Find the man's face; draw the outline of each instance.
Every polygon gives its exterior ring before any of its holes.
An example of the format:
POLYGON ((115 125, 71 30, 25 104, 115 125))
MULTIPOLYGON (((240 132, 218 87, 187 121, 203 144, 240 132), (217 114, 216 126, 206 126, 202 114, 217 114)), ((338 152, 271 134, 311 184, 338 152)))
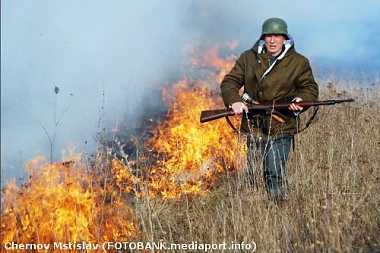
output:
POLYGON ((266 50, 268 55, 273 56, 277 56, 281 53, 283 44, 285 40, 285 36, 280 34, 267 34, 264 39, 265 41, 266 50))

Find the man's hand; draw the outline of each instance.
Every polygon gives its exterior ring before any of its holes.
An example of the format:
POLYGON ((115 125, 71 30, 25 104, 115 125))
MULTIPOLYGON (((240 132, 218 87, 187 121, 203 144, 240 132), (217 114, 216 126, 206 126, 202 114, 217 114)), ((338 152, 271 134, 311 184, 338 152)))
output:
POLYGON ((248 112, 248 107, 242 102, 236 102, 232 104, 231 107, 233 110, 235 114, 236 115, 240 115, 245 111, 247 114, 248 112))
MULTIPOLYGON (((288 109, 293 111, 296 112, 301 112, 303 109, 304 108, 294 103, 291 103, 288 108, 288 109)), ((292 102, 299 102, 304 101, 301 98, 297 97, 293 99, 292 102)))

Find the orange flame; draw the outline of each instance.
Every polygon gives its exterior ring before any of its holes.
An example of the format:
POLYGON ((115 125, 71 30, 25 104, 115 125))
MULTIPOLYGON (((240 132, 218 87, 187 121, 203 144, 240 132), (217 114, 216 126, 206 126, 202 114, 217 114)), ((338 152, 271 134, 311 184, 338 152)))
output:
POLYGON ((223 120, 200 124, 199 119, 201 110, 223 107, 218 86, 223 75, 231 68, 236 56, 231 55, 221 58, 218 54, 219 47, 230 48, 236 46, 236 42, 222 45, 214 45, 202 51, 192 47, 188 49, 193 54, 191 69, 199 68, 202 75, 197 81, 183 80, 173 84, 162 91, 163 98, 169 109, 166 115, 166 120, 158 125, 146 145, 154 152, 154 163, 142 166, 142 161, 122 161, 115 159, 102 161, 105 155, 100 153, 90 166, 81 160, 81 157, 72 153, 64 158, 68 162, 49 164, 41 156, 31 160, 25 168, 31 175, 25 184, 18 187, 15 180, 11 180, 3 191, 1 201, 1 232, 2 242, 33 243, 75 242, 98 243, 109 241, 125 241, 137 234, 136 218, 124 200, 125 194, 132 194, 137 197, 144 197, 168 199, 180 199, 185 195, 203 195, 218 183, 218 174, 235 168, 234 162, 238 156, 244 154, 243 147, 234 133, 223 120), (209 67, 203 72, 202 67, 209 67))
POLYGON ((107 196, 106 191, 107 187, 101 187, 101 177, 87 170, 83 163, 74 161, 53 164, 47 163, 41 156, 33 159, 25 166, 30 175, 29 179, 23 186, 17 186, 15 180, 11 180, 3 192, 2 203, 2 243, 15 241, 26 244, 31 243, 49 243, 60 242, 64 243, 75 242, 86 242, 86 243, 107 241, 111 238, 125 240, 135 234, 137 229, 135 223, 133 214, 129 207, 118 196, 107 196), (112 200, 106 200, 112 197, 112 200))
MULTIPOLYGON (((163 98, 169 109, 166 115, 166 120, 157 126, 153 132, 153 136, 147 144, 156 152, 156 162, 149 170, 148 175, 147 194, 151 197, 160 197, 164 199, 180 199, 183 194, 201 195, 207 193, 209 188, 217 183, 217 174, 234 167, 233 162, 237 155, 245 152, 234 133, 225 122, 221 120, 210 123, 200 124, 199 119, 202 110, 210 108, 221 108, 222 104, 219 88, 221 77, 231 68, 237 56, 230 55, 223 59, 218 56, 219 45, 214 45, 202 52, 192 47, 187 48, 194 56, 191 61, 193 67, 200 67, 205 66, 212 67, 207 73, 204 80, 193 81, 189 80, 182 80, 162 90, 163 98)), ((124 178, 117 176, 119 180, 126 182, 133 177, 127 170, 120 170, 124 178)), ((143 182, 145 180, 134 178, 135 181, 143 182)), ((236 43, 234 44, 224 44, 233 47, 236 43)), ((129 185, 126 189, 132 189, 129 185)))

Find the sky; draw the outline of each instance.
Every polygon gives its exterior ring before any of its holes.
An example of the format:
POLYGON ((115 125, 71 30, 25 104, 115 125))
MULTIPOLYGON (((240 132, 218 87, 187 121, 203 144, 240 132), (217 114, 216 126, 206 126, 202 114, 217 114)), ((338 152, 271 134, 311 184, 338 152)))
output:
POLYGON ((364 73, 372 78, 379 78, 380 50, 378 46, 380 39, 380 0, 320 0, 316 1, 290 0, 257 1, 253 0, 57 0, 2 0, 1 5, 1 183, 10 178, 24 176, 24 163, 37 155, 52 156, 55 161, 61 160, 61 151, 73 147, 77 152, 92 153, 97 147, 96 135, 105 127, 118 125, 125 114, 138 116, 147 101, 180 72, 180 67, 183 62, 183 46, 189 44, 201 47, 206 44, 238 40, 238 53, 250 48, 260 35, 262 22, 267 18, 280 17, 286 20, 289 32, 294 39, 297 51, 308 57, 316 72, 330 69, 364 73))

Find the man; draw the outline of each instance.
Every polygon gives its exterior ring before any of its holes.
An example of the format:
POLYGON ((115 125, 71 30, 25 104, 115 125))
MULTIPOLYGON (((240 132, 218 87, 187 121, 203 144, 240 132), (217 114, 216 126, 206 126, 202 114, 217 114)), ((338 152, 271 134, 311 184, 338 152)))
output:
POLYGON ((287 198, 289 193, 286 172, 286 164, 294 136, 298 129, 298 115, 305 109, 291 102, 289 109, 281 112, 282 121, 269 114, 257 115, 250 115, 244 100, 239 93, 242 89, 245 94, 244 98, 247 102, 247 97, 256 102, 270 102, 282 100, 288 100, 292 102, 297 102, 304 100, 316 100, 319 94, 318 87, 313 75, 308 59, 295 50, 294 41, 288 32, 286 22, 279 18, 269 18, 263 23, 261 36, 254 46, 240 55, 231 71, 224 78, 221 84, 221 91, 223 100, 226 106, 232 108, 236 115, 242 115, 241 131, 247 134, 249 175, 252 183, 254 181, 255 159, 259 153, 262 158, 266 188, 270 198, 276 200, 282 200, 287 198))

